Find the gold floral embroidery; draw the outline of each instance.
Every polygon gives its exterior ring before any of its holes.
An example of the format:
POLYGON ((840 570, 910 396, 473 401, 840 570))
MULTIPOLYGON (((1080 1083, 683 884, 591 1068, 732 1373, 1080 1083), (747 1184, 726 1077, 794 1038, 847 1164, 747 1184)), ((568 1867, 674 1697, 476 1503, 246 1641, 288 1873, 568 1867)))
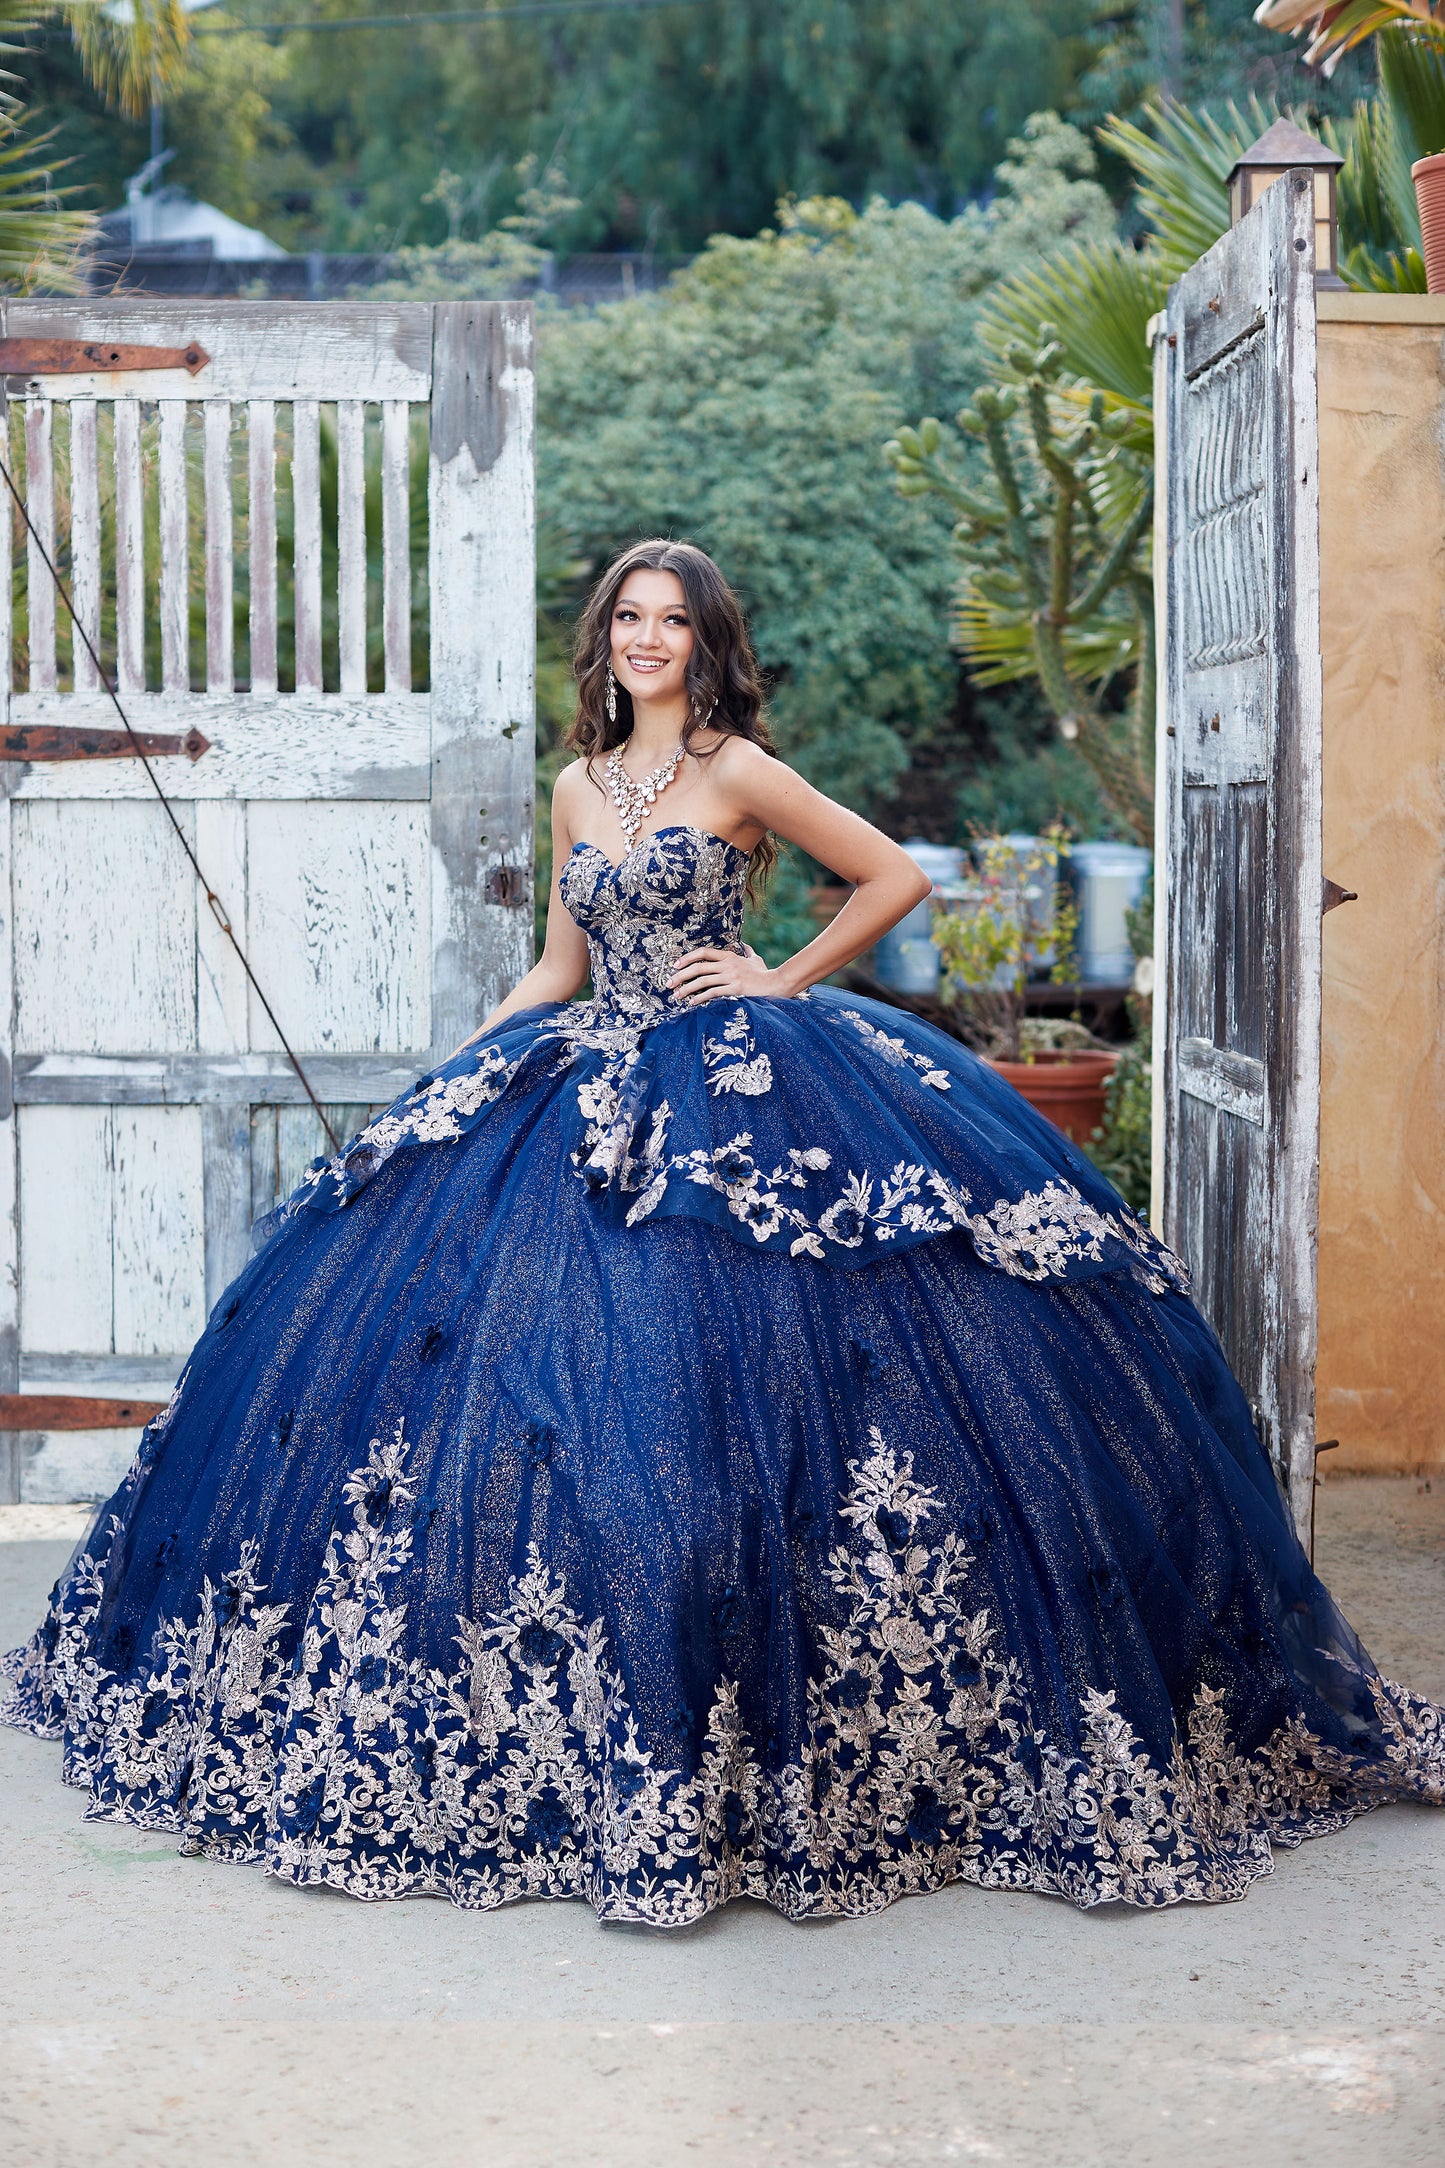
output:
POLYGON ((682 953, 701 944, 738 948, 748 856, 732 844, 681 823, 654 831, 615 865, 593 844, 578 845, 559 877, 563 902, 589 940, 594 1013, 645 1024, 679 1012, 682 1004, 667 990, 667 980, 682 953))
POLYGON ((856 1010, 844 1010, 842 1014, 868 1042, 875 1052, 895 1067, 911 1067, 921 1073, 924 1082, 936 1089, 946 1091, 950 1089, 950 1080, 945 1072, 922 1055, 909 1049, 901 1037, 890 1036, 871 1024, 856 1010))
POLYGON ((433 1891, 480 1909, 525 1896, 585 1896, 603 1917, 679 1925, 742 1893, 798 1916, 872 1911, 904 1894, 957 1880, 1061 1894, 1082 1907, 1117 1899, 1144 1906, 1239 1896, 1270 1864, 1270 1842, 1294 1844, 1393 1796, 1445 1801, 1445 1712, 1384 1681, 1372 1681, 1384 1753, 1368 1761, 1327 1748, 1296 1718, 1248 1757, 1231 1746, 1219 1694, 1202 1686, 1167 1768, 1149 1756, 1108 1690, 1081 1690, 1077 1744, 1051 1737, 1030 1704, 1017 1663, 1002 1651, 975 1555, 957 1529, 936 1530, 939 1500, 875 1428, 855 1462, 838 1515, 849 1535, 826 1555, 832 1615, 822 1622, 801 1752, 770 1768, 730 1673, 719 1676, 693 1770, 644 1740, 600 1619, 583 1620, 534 1548, 497 1613, 458 1621, 456 1664, 444 1669, 408 1652, 404 1576, 416 1553, 415 1493, 402 1425, 353 1473, 297 1643, 282 1606, 264 1603, 256 1543, 243 1544, 234 1570, 201 1586, 197 1622, 165 1621, 140 1679, 118 1679, 94 1657, 104 1559, 83 1556, 30 1648, 12 1656, 4 1720, 68 1742, 67 1777, 91 1788, 91 1813, 178 1831, 183 1850, 265 1863, 277 1875, 375 1898, 433 1891))
POLYGON ((703 1042, 703 1057, 709 1094, 733 1093, 745 1096, 761 1096, 771 1091, 773 1079, 772 1065, 768 1054, 758 1051, 746 1008, 740 1005, 724 1025, 720 1038, 705 1035, 703 1042))

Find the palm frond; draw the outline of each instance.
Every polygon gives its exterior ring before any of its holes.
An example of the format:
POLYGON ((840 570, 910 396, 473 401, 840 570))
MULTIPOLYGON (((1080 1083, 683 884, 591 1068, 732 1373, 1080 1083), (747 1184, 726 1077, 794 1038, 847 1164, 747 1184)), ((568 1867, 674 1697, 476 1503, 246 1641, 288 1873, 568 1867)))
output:
POLYGON ((130 120, 143 118, 159 92, 173 89, 183 76, 191 35, 188 16, 180 0, 127 0, 123 10, 101 5, 98 0, 67 0, 63 9, 86 71, 94 86, 130 120))
POLYGON ((15 51, 22 49, 15 41, 36 27, 41 18, 52 11, 46 4, 46 0, 0 0, 0 50, 15 51))
POLYGON ((1422 35, 1417 29, 1393 28, 1381 33, 1377 45, 1381 91, 1397 121, 1409 153, 1406 163, 1445 149, 1445 35, 1422 35))
POLYGON ((1353 120, 1345 130, 1325 122, 1322 133, 1346 158, 1336 181, 1341 273, 1351 286, 1378 291, 1425 291, 1418 208, 1410 173, 1413 151, 1401 125, 1398 110, 1383 97, 1357 104, 1353 120))
POLYGON ((1102 391, 1110 401, 1145 410, 1152 401, 1152 367, 1147 339, 1148 320, 1163 306, 1170 273, 1153 252, 1141 253, 1120 242, 1072 244, 1002 280, 989 294, 978 319, 982 344, 1000 357, 1016 342, 1037 350, 1045 327, 1062 348, 1065 373, 1102 391))
POLYGON ((1445 37, 1445 0, 1328 0, 1261 0, 1254 17, 1262 27, 1307 38, 1304 62, 1329 76, 1345 53, 1369 38, 1398 25, 1409 25, 1432 37, 1445 37))
POLYGON ((0 287, 24 291, 42 283, 54 291, 79 287, 76 259, 81 245, 95 225, 92 213, 63 209, 62 198, 68 191, 56 188, 41 155, 52 140, 54 130, 37 137, 28 136, 14 121, 0 125, 0 287))
MULTIPOLYGON (((34 28, 47 9, 32 0, 0 0, 0 54, 18 53, 24 50, 23 37, 34 28)), ((24 89, 23 80, 14 70, 0 66, 0 116, 17 113, 23 102, 24 89)))
POLYGON ((1421 252, 1414 248, 1376 253, 1361 246, 1341 251, 1339 262, 1345 285, 1355 290, 1388 293, 1424 293, 1428 290, 1426 270, 1421 252))
MULTIPOLYGON (((1039 668, 1030 617, 1025 613, 1006 610, 979 595, 965 583, 957 603, 954 638, 970 666, 970 677, 981 687, 999 686, 1036 676, 1039 668)), ((1080 683, 1101 685, 1136 662, 1136 645, 1132 626, 1121 619, 1113 620, 1101 615, 1065 632, 1064 645, 1071 672, 1080 683)))
POLYGON ((1151 250, 1168 268, 1172 279, 1205 253, 1229 226, 1228 175, 1241 154, 1279 115, 1253 96, 1243 109, 1230 100, 1221 115, 1176 104, 1153 107, 1144 128, 1113 116, 1100 128, 1100 138, 1123 157, 1137 177, 1137 202, 1151 229, 1151 250))

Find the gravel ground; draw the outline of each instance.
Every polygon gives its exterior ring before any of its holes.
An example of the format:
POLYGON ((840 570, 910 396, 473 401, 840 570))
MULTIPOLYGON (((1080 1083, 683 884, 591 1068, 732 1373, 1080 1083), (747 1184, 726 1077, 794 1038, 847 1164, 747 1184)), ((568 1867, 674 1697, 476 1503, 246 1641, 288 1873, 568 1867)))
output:
MULTIPOLYGON (((598 1925, 581 1905, 535 1905, 479 1916, 429 1902, 367 1907, 328 1892, 296 1892, 247 1869, 180 1859, 162 1837, 81 1819, 81 1796, 60 1786, 55 1746, 0 1732, 0 1910, 7 1961, 0 1976, 0 2155, 18 2168, 149 2168, 182 2156, 221 2168, 343 2162, 357 2168, 670 2168, 999 2162, 1009 2168, 1296 2168, 1440 2168, 1445 2159, 1445 1816, 1391 1808, 1290 1856, 1238 1906, 1080 1915, 1048 1899, 957 1890, 903 1903, 872 1919, 796 1926, 744 1904, 681 1934, 598 1925)), ((1385 1670, 1445 1700, 1445 1482, 1338 1480, 1320 1492, 1321 1568, 1385 1670)), ((28 1632, 81 1524, 70 1508, 0 1508, 0 1633, 7 1644, 28 1632)))

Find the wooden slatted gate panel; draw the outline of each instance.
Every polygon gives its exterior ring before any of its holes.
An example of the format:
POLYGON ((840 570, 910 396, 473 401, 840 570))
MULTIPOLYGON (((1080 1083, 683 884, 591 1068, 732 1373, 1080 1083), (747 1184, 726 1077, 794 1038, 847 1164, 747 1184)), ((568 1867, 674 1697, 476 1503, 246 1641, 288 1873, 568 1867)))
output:
POLYGON ((1309 175, 1289 175, 1173 287, 1156 352, 1156 413, 1164 490, 1165 656, 1158 815, 1164 974, 1156 1043, 1162 1043, 1163 1233, 1193 1268, 1197 1295, 1239 1377, 1305 1540, 1312 1529, 1320 1033, 1321 729, 1314 265, 1309 175))
MULTIPOLYGON (((8 457, 137 730, 177 738, 198 730, 209 749, 159 754, 156 769, 338 1131, 350 1129, 464 1037, 531 961, 534 596, 531 315, 526 304, 345 305, 8 301, 3 336, 204 349, 204 367, 9 378, 8 457)), ((119 724, 19 522, 0 517, 0 859, 0 1057, 0 1390, 164 1398, 215 1297, 249 1255, 251 1226, 323 1145, 321 1130, 134 757, 96 758, 40 729, 113 734, 119 724), (23 759, 40 742, 72 757, 23 759)), ((7 1433, 0 1496, 103 1496, 130 1451, 124 1434, 7 1433)))

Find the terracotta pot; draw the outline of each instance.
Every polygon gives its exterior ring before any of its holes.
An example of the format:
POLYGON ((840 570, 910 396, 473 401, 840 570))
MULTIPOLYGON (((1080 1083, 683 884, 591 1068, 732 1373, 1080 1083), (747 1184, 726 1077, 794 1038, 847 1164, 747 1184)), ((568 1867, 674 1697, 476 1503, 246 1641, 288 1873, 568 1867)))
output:
POLYGON ((1117 1065, 1119 1054, 1099 1052, 1095 1053, 1040 1052, 1032 1062, 990 1061, 988 1065, 1019 1091, 1023 1097, 1076 1144, 1087 1143, 1104 1118, 1105 1086, 1117 1065))
POLYGON ((1414 163, 1411 169, 1420 215, 1428 290, 1431 294, 1445 292, 1445 152, 1439 152, 1414 163))

